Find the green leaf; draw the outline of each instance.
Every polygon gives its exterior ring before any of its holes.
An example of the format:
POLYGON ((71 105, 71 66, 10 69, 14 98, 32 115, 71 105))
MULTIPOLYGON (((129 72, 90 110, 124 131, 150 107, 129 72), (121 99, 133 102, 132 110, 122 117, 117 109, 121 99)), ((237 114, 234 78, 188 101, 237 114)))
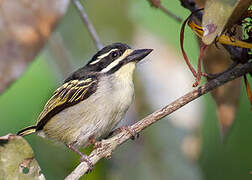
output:
POLYGON ((36 160, 35 160, 33 151, 29 144, 27 143, 25 139, 19 136, 11 135, 8 135, 0 137, 0 180, 5 179, 9 179, 30 180, 45 180, 44 176, 41 172, 41 170, 36 160))

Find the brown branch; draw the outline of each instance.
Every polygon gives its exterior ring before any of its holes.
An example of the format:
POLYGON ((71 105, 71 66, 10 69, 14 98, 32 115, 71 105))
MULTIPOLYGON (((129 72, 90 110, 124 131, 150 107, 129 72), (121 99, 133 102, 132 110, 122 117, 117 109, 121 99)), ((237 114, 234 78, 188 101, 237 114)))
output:
MULTIPOLYGON (((143 119, 132 125, 131 128, 137 133, 139 133, 146 128, 155 123, 166 116, 179 109, 190 102, 194 100, 216 88, 222 85, 239 77, 244 75, 249 72, 252 72, 252 63, 247 63, 233 69, 228 72, 224 73, 215 79, 214 79, 192 91, 179 98, 170 104, 166 106, 161 109, 154 112, 143 119)), ((98 147, 92 151, 89 157, 93 164, 95 164, 104 157, 109 158, 114 150, 121 144, 128 140, 131 136, 128 131, 123 131, 119 133, 108 139, 103 140, 98 143, 98 147)), ((78 179, 86 173, 88 169, 88 165, 84 162, 81 162, 70 175, 67 176, 65 180, 74 180, 78 179)))
POLYGON ((99 50, 103 48, 103 46, 94 28, 94 27, 88 17, 82 5, 79 1, 80 0, 72 0, 72 1, 80 14, 81 17, 88 30, 89 33, 96 46, 97 50, 99 50))

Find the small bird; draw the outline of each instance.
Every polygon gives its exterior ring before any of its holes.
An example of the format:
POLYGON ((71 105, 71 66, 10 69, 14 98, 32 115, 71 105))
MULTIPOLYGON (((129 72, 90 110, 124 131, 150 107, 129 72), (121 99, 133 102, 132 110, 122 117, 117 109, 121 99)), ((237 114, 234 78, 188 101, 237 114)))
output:
POLYGON ((65 80, 63 85, 59 87, 45 105, 43 110, 39 116, 36 125, 28 127, 18 132, 17 135, 23 136, 36 133, 40 136, 55 140, 64 144, 81 156, 81 161, 84 161, 88 163, 90 170, 92 170, 93 165, 88 157, 80 152, 78 148, 81 147, 85 147, 99 139, 106 137, 120 121, 124 116, 132 102, 134 95, 133 73, 138 62, 149 54, 153 49, 144 49, 132 50, 127 44, 119 43, 115 43, 105 47, 96 53, 88 63, 83 67, 74 72, 65 80))

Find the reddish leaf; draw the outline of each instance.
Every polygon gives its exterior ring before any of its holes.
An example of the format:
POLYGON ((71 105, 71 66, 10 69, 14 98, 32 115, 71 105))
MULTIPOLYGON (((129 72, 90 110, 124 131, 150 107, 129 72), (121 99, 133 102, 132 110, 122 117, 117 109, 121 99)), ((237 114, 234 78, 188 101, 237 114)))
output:
POLYGON ((197 74, 195 70, 191 64, 187 56, 183 46, 184 42, 184 34, 185 26, 190 18, 192 17, 193 13, 191 13, 191 14, 182 24, 180 34, 180 48, 185 61, 188 67, 192 73, 194 77, 197 77, 197 74))
POLYGON ((202 56, 204 55, 205 50, 207 47, 207 45, 203 44, 200 49, 200 53, 198 59, 198 70, 197 74, 196 81, 193 85, 193 87, 197 87, 200 82, 202 74, 201 67, 202 56))
POLYGON ((194 13, 195 13, 202 10, 203 9, 199 9, 196 11, 191 13, 189 17, 183 22, 180 33, 180 45, 182 53, 183 56, 186 63, 193 75, 196 79, 195 84, 194 82, 193 87, 197 87, 200 82, 202 74, 203 75, 201 71, 201 65, 202 57, 204 53, 207 46, 203 44, 200 50, 200 53, 198 59, 198 66, 197 71, 199 72, 196 72, 192 65, 191 65, 189 60, 187 56, 183 46, 184 40, 184 32, 185 26, 188 21, 190 22, 191 19, 194 13))

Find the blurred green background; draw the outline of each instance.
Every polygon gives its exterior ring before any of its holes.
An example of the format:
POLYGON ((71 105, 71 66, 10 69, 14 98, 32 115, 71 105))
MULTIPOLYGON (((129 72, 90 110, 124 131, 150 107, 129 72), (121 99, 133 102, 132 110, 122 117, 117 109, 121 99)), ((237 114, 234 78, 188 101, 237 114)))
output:
MULTIPOLYGON (((198 161, 194 161, 183 158, 183 152, 177 149, 181 146, 182 138, 187 132, 173 126, 169 121, 163 120, 143 132, 139 140, 128 142, 117 149, 110 160, 103 160, 98 163, 92 173, 84 176, 89 180, 102 179, 177 179, 235 180, 240 179, 244 180, 252 178, 249 173, 252 169, 252 144, 250 139, 252 124, 250 108, 244 89, 242 91, 240 104, 234 126, 226 142, 222 144, 220 139, 215 105, 209 94, 201 98, 205 104, 201 120, 199 132, 195 132, 201 141, 201 150, 198 161), (173 143, 169 143, 172 138, 173 143)), ((1 123, 0 134, 14 133, 27 126, 34 124, 45 103, 50 97, 54 90, 58 87, 69 72, 85 64, 96 51, 95 47, 75 8, 71 4, 67 13, 60 23, 55 33, 60 35, 63 39, 64 45, 71 56, 67 69, 63 72, 58 62, 52 54, 49 43, 20 79, 15 82, 5 93, 0 96, 0 105, 1 123)), ((179 45, 179 33, 181 25, 158 10, 150 7, 147 1, 133 0, 109 0, 105 1, 94 0, 85 2, 85 8, 99 35, 104 45, 116 42, 124 42, 132 45, 135 28, 140 27, 156 36, 166 43, 172 45, 180 54, 179 45)), ((47 179, 63 179, 79 162, 79 157, 62 145, 54 143, 33 135, 26 138, 33 148, 37 159, 47 179)), ((190 59, 196 60, 199 52, 197 42, 191 31, 187 29, 186 34, 185 47, 190 59)), ((164 5, 174 13, 185 19, 190 13, 181 7, 178 1, 165 1, 164 5)), ((146 109, 139 113, 139 119, 152 112, 146 109)))

